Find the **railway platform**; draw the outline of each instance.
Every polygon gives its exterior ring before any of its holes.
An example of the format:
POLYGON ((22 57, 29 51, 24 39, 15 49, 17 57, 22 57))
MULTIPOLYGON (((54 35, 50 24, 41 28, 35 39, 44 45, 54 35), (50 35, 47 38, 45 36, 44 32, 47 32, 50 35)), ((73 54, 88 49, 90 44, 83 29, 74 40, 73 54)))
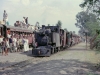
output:
POLYGON ((33 58, 32 56, 31 49, 30 47, 30 50, 26 52, 19 52, 9 53, 7 54, 9 55, 5 56, 0 53, 0 69, 7 67, 20 62, 33 58))

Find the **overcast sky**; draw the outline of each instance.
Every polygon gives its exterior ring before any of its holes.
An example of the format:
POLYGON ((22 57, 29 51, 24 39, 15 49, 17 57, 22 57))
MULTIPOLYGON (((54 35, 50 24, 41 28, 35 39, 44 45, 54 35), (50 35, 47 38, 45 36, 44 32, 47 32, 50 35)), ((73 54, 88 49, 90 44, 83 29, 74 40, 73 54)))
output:
POLYGON ((81 7, 80 9, 79 4, 84 0, 0 0, 0 19, 1 21, 3 19, 2 15, 3 17, 3 11, 6 10, 8 14, 9 17, 8 17, 10 25, 13 25, 14 24, 16 20, 18 20, 22 21, 23 17, 23 16, 28 17, 29 17, 29 22, 31 25, 35 25, 37 21, 41 24, 39 25, 48 25, 46 24, 55 25, 59 19, 60 21, 61 19, 62 24, 62 28, 66 28, 70 31, 76 31, 76 33, 77 33, 79 29, 78 28, 77 29, 75 25, 76 19, 75 21, 76 17, 76 14, 81 11, 81 7))

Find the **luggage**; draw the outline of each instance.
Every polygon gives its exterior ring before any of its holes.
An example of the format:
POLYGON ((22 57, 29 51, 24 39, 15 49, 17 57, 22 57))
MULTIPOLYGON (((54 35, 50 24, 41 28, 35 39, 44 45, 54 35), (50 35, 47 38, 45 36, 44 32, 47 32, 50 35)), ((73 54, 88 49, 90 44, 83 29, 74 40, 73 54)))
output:
POLYGON ((4 24, 4 22, 2 21, 0 21, 0 24, 4 24))

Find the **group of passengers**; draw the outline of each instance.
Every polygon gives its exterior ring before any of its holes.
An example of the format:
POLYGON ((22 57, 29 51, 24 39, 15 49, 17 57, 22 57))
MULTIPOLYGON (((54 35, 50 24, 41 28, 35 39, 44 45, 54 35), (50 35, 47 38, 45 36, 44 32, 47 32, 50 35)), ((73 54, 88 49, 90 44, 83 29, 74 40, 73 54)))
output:
POLYGON ((23 21, 16 21, 14 24, 15 28, 16 27, 29 28, 27 27, 31 24, 28 24, 28 17, 23 17, 23 21))
POLYGON ((0 37, 0 49, 2 53, 2 55, 8 55, 8 52, 17 52, 21 51, 21 52, 25 51, 25 52, 29 50, 28 40, 26 36, 22 37, 16 38, 16 36, 11 36, 10 38, 6 37, 8 38, 5 38, 1 36, 0 37))

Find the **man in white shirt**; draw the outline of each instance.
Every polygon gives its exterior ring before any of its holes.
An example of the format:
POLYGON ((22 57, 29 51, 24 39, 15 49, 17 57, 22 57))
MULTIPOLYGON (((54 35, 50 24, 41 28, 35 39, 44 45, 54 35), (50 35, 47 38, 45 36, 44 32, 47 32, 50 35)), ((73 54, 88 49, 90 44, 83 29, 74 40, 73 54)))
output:
POLYGON ((26 24, 25 19, 25 17, 23 17, 23 23, 26 24))
POLYGON ((3 40, 3 37, 1 35, 0 38, 0 44, 3 40))
POLYGON ((7 37, 10 38, 12 36, 9 34, 7 34, 7 37))
POLYGON ((7 15, 6 10, 4 10, 3 16, 3 20, 6 25, 7 25, 8 17, 8 13, 7 15))
POLYGON ((13 48, 14 52, 17 51, 16 42, 17 44, 17 40, 14 35, 13 40, 13 48))
POLYGON ((2 52, 2 47, 1 43, 3 42, 3 38, 0 34, 0 52, 2 52))

